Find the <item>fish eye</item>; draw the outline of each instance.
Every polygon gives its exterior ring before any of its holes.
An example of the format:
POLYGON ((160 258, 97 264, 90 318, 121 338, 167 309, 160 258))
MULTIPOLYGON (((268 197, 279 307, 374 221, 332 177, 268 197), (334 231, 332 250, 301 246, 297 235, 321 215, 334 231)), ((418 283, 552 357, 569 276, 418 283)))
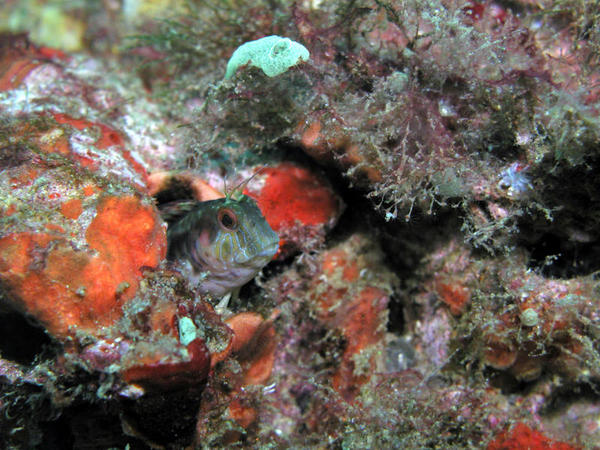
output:
POLYGON ((220 226, 225 230, 229 231, 233 231, 237 229, 238 225, 238 221, 237 216, 234 211, 228 208, 223 208, 218 211, 217 219, 220 226))

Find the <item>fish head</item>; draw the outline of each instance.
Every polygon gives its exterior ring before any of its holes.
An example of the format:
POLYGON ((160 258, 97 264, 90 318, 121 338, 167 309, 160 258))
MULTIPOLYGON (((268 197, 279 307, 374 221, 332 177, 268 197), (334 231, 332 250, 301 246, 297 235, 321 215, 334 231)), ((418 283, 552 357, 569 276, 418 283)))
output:
POLYGON ((196 276, 201 290, 214 295, 222 295, 244 284, 251 279, 273 258, 279 247, 279 237, 267 222, 254 200, 243 194, 239 199, 225 198, 198 203, 182 218, 170 226, 168 232, 168 259, 181 261, 190 273, 189 278, 193 280, 196 276))

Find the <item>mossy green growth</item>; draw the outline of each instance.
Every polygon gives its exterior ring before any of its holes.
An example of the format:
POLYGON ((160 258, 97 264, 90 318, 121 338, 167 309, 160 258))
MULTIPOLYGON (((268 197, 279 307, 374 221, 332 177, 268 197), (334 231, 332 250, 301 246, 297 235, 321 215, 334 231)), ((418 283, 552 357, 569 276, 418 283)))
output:
POLYGON ((245 43, 235 50, 227 64, 225 79, 231 78, 240 66, 249 65, 259 68, 269 77, 273 77, 281 74, 285 72, 291 67, 295 65, 308 60, 310 56, 309 52, 303 45, 288 38, 273 35, 245 43))

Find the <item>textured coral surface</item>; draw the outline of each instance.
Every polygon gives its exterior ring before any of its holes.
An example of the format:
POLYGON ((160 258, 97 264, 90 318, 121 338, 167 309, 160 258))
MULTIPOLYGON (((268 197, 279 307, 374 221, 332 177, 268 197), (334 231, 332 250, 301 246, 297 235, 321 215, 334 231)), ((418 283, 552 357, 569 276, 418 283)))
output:
POLYGON ((600 14, 597 3, 583 0, 499 1, 488 0, 222 1, 53 2, 44 0, 6 1, 0 7, 0 448, 324 448, 328 449, 411 448, 563 449, 598 448, 600 441, 600 215, 600 14), (202 280, 188 281, 176 265, 166 260, 168 228, 192 201, 206 201, 242 193, 252 196, 281 241, 278 254, 248 283, 226 300, 201 293, 202 280), (311 55, 270 78, 250 61, 225 78, 228 58, 243 44, 272 34, 303 44, 311 55))

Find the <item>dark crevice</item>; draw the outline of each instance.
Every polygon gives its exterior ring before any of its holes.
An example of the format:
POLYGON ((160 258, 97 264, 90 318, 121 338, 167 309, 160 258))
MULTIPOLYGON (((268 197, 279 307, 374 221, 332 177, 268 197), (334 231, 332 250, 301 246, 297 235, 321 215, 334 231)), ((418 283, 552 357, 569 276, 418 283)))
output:
POLYGON ((26 319, 21 313, 11 311, 0 314, 0 354, 2 358, 10 360, 20 364, 28 365, 34 363, 37 356, 42 354, 46 348, 50 347, 52 343, 50 338, 41 327, 36 326, 26 319))
POLYGON ((503 395, 517 394, 525 396, 529 394, 535 386, 537 381, 526 381, 520 380, 507 371, 495 369, 490 367, 484 368, 484 375, 489 382, 490 386, 500 389, 503 395))
POLYGON ((406 323, 405 312, 405 305, 398 296, 392 295, 389 302, 388 307, 388 318, 387 331, 395 334, 399 336, 403 335, 405 328, 406 323))
POLYGON ((566 279, 593 273, 600 270, 600 241, 596 240, 588 243, 580 243, 571 241, 562 236, 551 233, 543 233, 536 242, 525 244, 525 247, 529 249, 530 253, 530 258, 528 263, 528 267, 539 271, 543 275, 550 278, 561 278, 566 279))
POLYGON ((573 404, 577 404, 583 401, 597 404, 600 400, 600 380, 595 379, 586 383, 570 384, 560 386, 554 389, 544 405, 541 414, 546 415, 561 414, 573 404))
POLYGON ((188 180, 184 179, 185 178, 172 177, 161 190, 154 195, 156 201, 159 208, 163 205, 176 201, 183 200, 191 200, 194 198, 193 194, 193 190, 188 180))
POLYGON ((532 179, 537 179, 535 184, 545 186, 540 193, 539 203, 552 212, 552 221, 548 220, 544 214, 534 214, 522 218, 519 224, 520 245, 527 249, 530 255, 528 266, 549 278, 569 278, 588 275, 600 270, 600 233, 598 225, 600 224, 600 178, 596 176, 594 168, 600 166, 600 158, 597 157, 577 166, 569 166, 565 164, 550 166, 555 161, 548 161, 535 173, 531 174, 532 179))

